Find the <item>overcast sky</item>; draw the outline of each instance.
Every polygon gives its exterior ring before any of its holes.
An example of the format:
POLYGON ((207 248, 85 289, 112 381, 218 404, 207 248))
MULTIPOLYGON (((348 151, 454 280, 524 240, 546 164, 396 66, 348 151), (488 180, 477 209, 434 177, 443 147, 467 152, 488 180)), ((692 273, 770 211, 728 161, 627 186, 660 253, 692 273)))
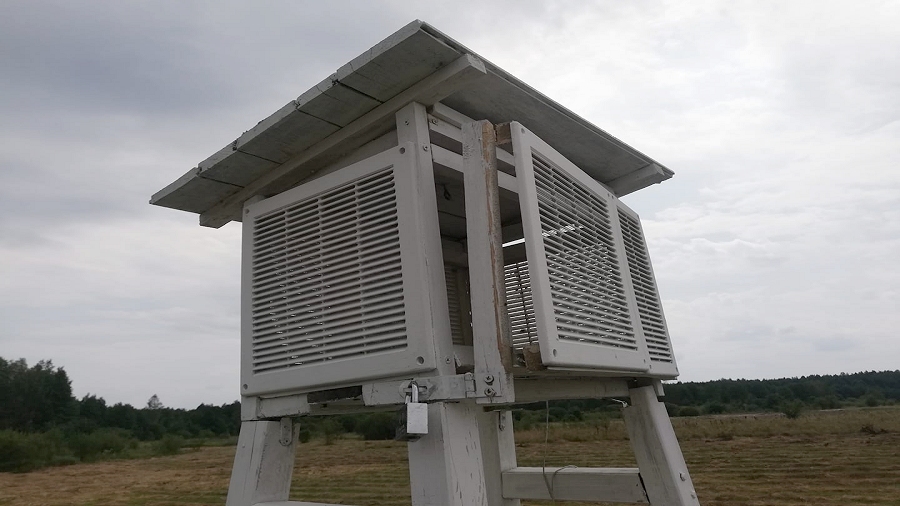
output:
POLYGON ((653 2, 316 2, 152 2, 3 1, 0 5, 0 357, 51 360, 68 371, 78 398, 88 393, 141 406, 154 394, 174 408, 230 402, 238 397, 240 223, 216 230, 199 227, 196 215, 148 205, 149 196, 356 56, 415 18, 425 20, 527 83, 677 172, 675 178, 624 199, 642 216, 683 380, 784 377, 900 368, 900 2, 653 2))

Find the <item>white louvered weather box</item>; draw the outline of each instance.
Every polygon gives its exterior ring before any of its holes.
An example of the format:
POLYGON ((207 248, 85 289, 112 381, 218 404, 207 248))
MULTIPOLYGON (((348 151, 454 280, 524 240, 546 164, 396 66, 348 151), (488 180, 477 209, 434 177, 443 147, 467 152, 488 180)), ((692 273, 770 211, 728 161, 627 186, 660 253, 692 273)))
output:
POLYGON ((290 390, 308 390, 395 375, 434 369, 433 337, 428 317, 430 310, 425 285, 425 258, 417 231, 415 154, 412 144, 395 148, 246 207, 243 223, 242 386, 245 396, 290 390))
POLYGON ((511 131, 527 260, 505 265, 507 304, 515 347, 538 343, 543 364, 550 369, 599 370, 667 378, 678 374, 643 233, 637 215, 604 187, 519 123, 512 122, 511 131))
POLYGON ((407 415, 399 436, 409 441, 411 500, 413 505, 504 503, 523 499, 666 504, 696 506, 696 495, 661 402, 662 380, 677 378, 678 371, 641 220, 619 199, 673 177, 673 171, 550 99, 427 23, 416 20, 397 31, 284 105, 151 197, 153 204, 199 214, 200 225, 218 228, 232 221, 242 221, 241 356, 241 431, 228 498, 229 506, 287 502, 295 453, 291 417, 396 410, 407 415), (624 416, 640 469, 559 469, 559 496, 531 483, 540 472, 516 465, 510 406, 546 400, 631 397, 624 416))

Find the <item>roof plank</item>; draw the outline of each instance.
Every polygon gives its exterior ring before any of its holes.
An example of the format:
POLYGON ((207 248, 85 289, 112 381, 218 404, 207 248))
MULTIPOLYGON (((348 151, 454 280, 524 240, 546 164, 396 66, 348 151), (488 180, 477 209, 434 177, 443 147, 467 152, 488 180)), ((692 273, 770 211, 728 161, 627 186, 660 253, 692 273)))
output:
POLYGON ((257 195, 270 195, 288 189, 354 149, 387 132, 393 125, 393 111, 412 100, 430 105, 440 101, 464 115, 497 123, 520 121, 596 180, 607 185, 614 183, 626 192, 631 192, 672 177, 672 171, 570 111, 426 23, 415 20, 340 68, 333 74, 250 129, 153 197, 151 203, 202 214, 200 224, 217 227, 237 217, 245 199, 257 195), (458 63, 467 58, 479 77, 478 86, 469 86, 475 74, 458 75, 427 93, 421 84, 458 63))
POLYGON ((200 225, 217 228, 238 217, 245 200, 257 195, 270 195, 286 190, 315 171, 354 149, 387 132, 392 128, 395 113, 413 100, 428 106, 437 102, 461 88, 468 86, 475 80, 485 76, 484 63, 470 55, 464 55, 455 61, 433 73, 383 104, 279 166, 201 214, 200 225))
POLYGON ((152 196, 150 200, 150 204, 197 213, 201 213, 222 199, 232 194, 241 188, 227 183, 199 177, 200 168, 193 168, 181 177, 152 196))

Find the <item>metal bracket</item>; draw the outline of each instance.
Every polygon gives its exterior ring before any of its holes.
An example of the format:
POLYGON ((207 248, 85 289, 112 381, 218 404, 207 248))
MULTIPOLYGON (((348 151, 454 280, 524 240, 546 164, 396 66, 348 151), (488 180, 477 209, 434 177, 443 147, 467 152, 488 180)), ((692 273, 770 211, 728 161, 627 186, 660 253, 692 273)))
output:
POLYGON ((495 373, 479 373, 474 373, 476 394, 478 394, 474 397, 492 399, 492 398, 503 395, 503 381, 500 379, 506 375, 503 373, 493 374, 495 373))
POLYGON ((288 446, 292 443, 293 439, 293 420, 289 417, 285 417, 280 419, 280 434, 279 443, 283 446, 288 446))
POLYGON ((365 406, 392 405, 404 404, 411 393, 411 384, 416 383, 420 402, 434 402, 467 399, 497 395, 498 390, 489 390, 490 385, 476 390, 476 376, 472 373, 466 373, 457 375, 424 377, 405 380, 380 382, 363 385, 362 389, 365 406))

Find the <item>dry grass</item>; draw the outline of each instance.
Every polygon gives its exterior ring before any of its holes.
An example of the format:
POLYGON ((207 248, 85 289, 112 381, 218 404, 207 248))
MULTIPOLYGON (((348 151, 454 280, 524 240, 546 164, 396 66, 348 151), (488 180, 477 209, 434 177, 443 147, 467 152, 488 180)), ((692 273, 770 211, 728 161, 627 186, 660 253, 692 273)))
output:
MULTIPOLYGON (((702 503, 706 506, 900 504, 900 409, 894 408, 808 414, 795 421, 773 416, 689 418, 673 420, 702 503)), ((199 448, 173 457, 85 464, 21 474, 0 474, 0 505, 224 505, 234 448, 199 448)), ((291 497, 311 501, 366 505, 409 505, 409 485, 405 444, 344 439, 327 446, 318 441, 299 446, 291 497)), ((612 421, 607 432, 601 427, 554 425, 551 429, 551 445, 546 455, 547 465, 612 466, 634 466, 634 461, 620 421, 612 421)), ((520 465, 540 466, 545 454, 543 429, 517 433, 517 452, 520 465)))

